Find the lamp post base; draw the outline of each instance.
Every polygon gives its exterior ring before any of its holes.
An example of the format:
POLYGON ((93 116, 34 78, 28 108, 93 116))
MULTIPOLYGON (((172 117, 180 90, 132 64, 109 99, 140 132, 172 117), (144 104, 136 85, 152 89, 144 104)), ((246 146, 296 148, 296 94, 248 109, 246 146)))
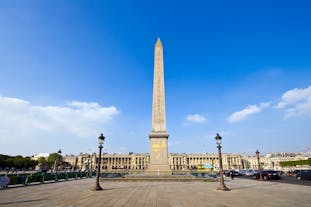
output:
POLYGON ((92 191, 100 191, 104 189, 99 185, 97 187, 96 185, 93 189, 92 187, 92 191))
POLYGON ((228 191, 229 191, 231 190, 224 185, 219 185, 221 186, 217 187, 217 190, 228 191))

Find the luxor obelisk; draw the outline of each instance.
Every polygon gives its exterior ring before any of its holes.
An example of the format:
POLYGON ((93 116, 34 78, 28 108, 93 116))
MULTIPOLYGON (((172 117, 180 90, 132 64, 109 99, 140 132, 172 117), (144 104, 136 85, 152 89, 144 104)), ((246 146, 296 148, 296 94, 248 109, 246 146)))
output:
POLYGON ((153 92, 152 115, 152 130, 149 135, 150 140, 151 144, 150 157, 150 162, 148 167, 147 172, 151 173, 160 174, 172 174, 168 162, 168 152, 167 143, 169 135, 166 130, 166 123, 165 102, 164 79, 163 49, 162 44, 159 37, 155 45, 154 58, 154 69, 153 92))

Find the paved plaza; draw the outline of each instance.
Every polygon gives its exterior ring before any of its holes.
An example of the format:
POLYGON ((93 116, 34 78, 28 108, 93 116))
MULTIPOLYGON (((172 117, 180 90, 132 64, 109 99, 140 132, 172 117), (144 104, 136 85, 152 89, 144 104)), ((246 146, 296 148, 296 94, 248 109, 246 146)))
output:
POLYGON ((235 179, 232 181, 226 181, 227 186, 232 190, 228 192, 224 192, 215 190, 218 185, 218 182, 110 182, 102 183, 104 191, 95 192, 90 190, 96 180, 92 179, 83 179, 73 181, 45 184, 32 186, 12 188, 0 191, 0 206, 19 206, 23 207, 32 206, 90 206, 94 207, 105 206, 111 206, 118 207, 123 206, 136 207, 140 207, 144 206, 149 207, 161 207, 170 206, 174 207, 205 206, 229 207, 234 206, 291 206, 309 207, 311 203, 311 187, 307 186, 270 182, 263 182, 251 180, 239 179, 235 179))

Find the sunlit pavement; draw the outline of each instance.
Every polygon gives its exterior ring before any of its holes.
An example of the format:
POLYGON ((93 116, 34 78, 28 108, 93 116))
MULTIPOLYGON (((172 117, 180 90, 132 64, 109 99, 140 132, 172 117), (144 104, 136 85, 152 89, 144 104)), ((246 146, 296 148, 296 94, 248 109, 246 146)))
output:
POLYGON ((235 178, 233 181, 226 179, 226 185, 232 190, 228 192, 218 191, 216 189, 219 184, 215 182, 112 182, 100 183, 105 190, 96 192, 90 190, 95 183, 95 179, 87 179, 31 186, 7 189, 0 191, 0 206, 93 206, 131 206, 135 207, 144 206, 171 206, 178 207, 183 206, 187 207, 194 206, 267 206, 301 206, 310 206, 311 200, 311 186, 297 185, 265 181, 257 181, 246 179, 235 178))

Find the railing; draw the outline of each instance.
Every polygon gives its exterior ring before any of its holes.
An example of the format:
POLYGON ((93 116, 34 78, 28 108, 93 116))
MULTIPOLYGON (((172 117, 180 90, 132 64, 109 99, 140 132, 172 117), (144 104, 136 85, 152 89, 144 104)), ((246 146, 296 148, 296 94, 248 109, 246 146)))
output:
POLYGON ((40 183, 57 182, 61 180, 63 181, 79 179, 86 178, 91 178, 91 177, 96 175, 96 172, 60 172, 56 173, 44 173, 24 174, 15 174, 1 175, 1 177, 7 176, 8 180, 8 182, 6 186, 0 186, 3 187, 8 187, 18 185, 27 185, 36 183, 40 183))

